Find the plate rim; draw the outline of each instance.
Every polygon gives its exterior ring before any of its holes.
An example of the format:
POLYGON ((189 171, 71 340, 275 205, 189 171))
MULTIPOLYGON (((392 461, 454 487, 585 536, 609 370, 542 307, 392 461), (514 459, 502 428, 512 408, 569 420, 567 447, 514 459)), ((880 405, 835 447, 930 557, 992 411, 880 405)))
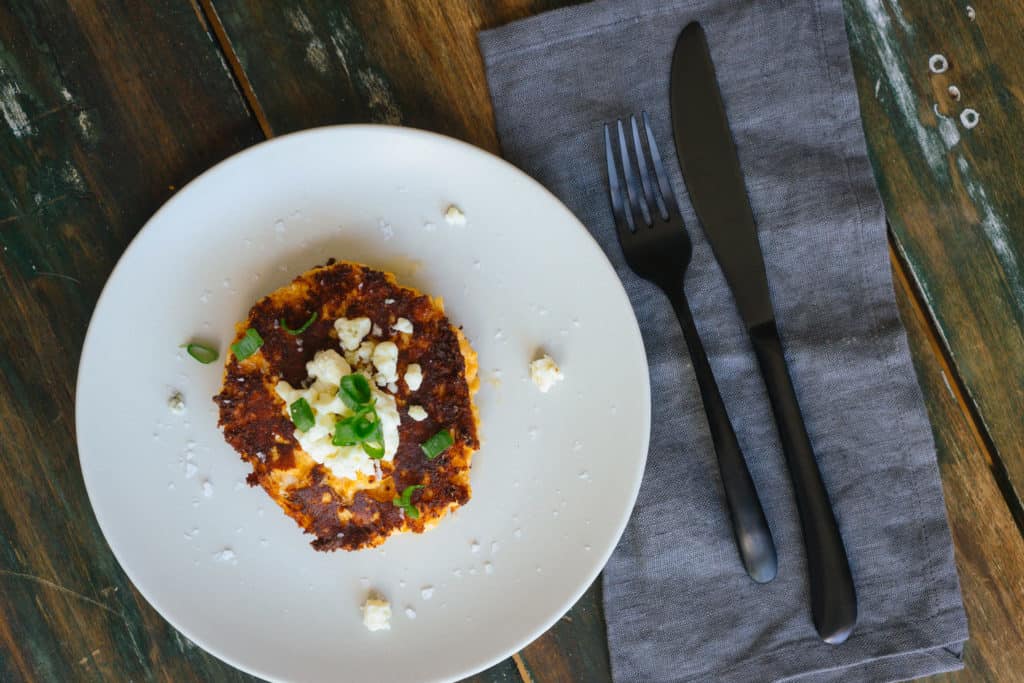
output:
POLYGON ((652 412, 649 366, 645 344, 633 306, 622 282, 601 246, 587 228, 564 202, 537 180, 509 161, 485 149, 453 137, 427 130, 405 126, 360 123, 328 125, 301 130, 263 140, 224 158, 184 184, 151 215, 128 243, 110 272, 93 307, 78 359, 75 389, 75 442, 79 465, 91 511, 107 545, 118 565, 132 585, 163 620, 206 652, 238 670, 268 681, 284 681, 250 667, 200 639, 169 617, 149 591, 140 584, 134 571, 126 565, 107 532, 109 520, 105 523, 95 503, 97 494, 90 485, 82 447, 83 424, 79 407, 87 356, 90 352, 97 312, 111 291, 111 285, 126 262, 139 247, 147 231, 164 214, 172 211, 189 189, 267 146, 286 144, 301 138, 335 134, 397 135, 425 139, 434 144, 454 146, 467 153, 504 167, 520 177, 532 190, 541 192, 563 210, 570 223, 592 243, 608 273, 618 285, 616 289, 631 314, 630 332, 639 343, 643 372, 640 380, 644 385, 642 449, 632 474, 633 482, 627 508, 614 531, 613 540, 602 553, 594 571, 588 572, 587 577, 535 630, 506 648, 496 657, 468 658, 469 667, 449 678, 422 679, 426 681, 455 681, 481 672, 507 659, 540 638, 572 608, 600 576, 622 538, 636 505, 649 453, 652 412))

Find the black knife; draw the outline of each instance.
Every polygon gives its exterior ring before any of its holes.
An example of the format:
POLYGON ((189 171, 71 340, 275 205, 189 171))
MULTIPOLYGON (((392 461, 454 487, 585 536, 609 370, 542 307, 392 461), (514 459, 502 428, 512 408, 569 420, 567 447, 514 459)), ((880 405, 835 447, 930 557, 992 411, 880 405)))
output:
POLYGON ((704 32, 698 22, 686 25, 678 39, 672 61, 670 101, 675 144, 690 198, 709 242, 735 298, 737 308, 748 331, 767 388, 794 489, 806 549, 814 626, 823 640, 835 644, 845 641, 854 627, 857 616, 856 596, 848 559, 791 382, 775 320, 756 227, 704 32))

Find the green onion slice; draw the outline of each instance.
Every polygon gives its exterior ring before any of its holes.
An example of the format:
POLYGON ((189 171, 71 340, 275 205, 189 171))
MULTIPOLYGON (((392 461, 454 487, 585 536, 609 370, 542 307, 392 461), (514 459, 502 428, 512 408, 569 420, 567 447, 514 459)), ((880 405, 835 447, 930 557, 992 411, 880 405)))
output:
POLYGON ((371 403, 360 407, 355 415, 337 421, 332 439, 332 443, 337 446, 347 446, 360 445, 364 451, 373 459, 382 459, 385 453, 382 424, 371 403))
POLYGON ((315 424, 314 416, 311 408, 305 398, 300 398, 291 404, 290 409, 291 418, 297 429, 303 432, 309 431, 315 424))
POLYGON ((301 334, 307 330, 316 320, 318 316, 318 312, 314 312, 300 327, 294 330, 288 327, 287 323, 283 317, 279 320, 281 328, 290 335, 296 336, 301 334))
POLYGON ((359 444, 361 440, 357 434, 354 427, 354 420, 347 418, 342 420, 337 421, 332 442, 334 446, 351 446, 359 444))
POLYGON ((449 430, 442 430, 431 437, 420 446, 428 459, 433 459, 449 448, 455 442, 449 430))
POLYGON ((210 347, 196 343, 188 343, 181 346, 186 349, 187 353, 197 361, 203 364, 208 364, 217 360, 219 356, 218 351, 210 347))
POLYGON ((383 458, 385 451, 382 425, 379 419, 372 424, 371 431, 364 440, 362 444, 363 449, 371 459, 379 459, 383 458))
POLYGON ((375 443, 367 441, 365 441, 361 444, 365 453, 372 459, 377 460, 382 459, 385 454, 385 449, 382 442, 375 443))
POLYGON ((339 394, 347 407, 354 411, 359 411, 361 407, 370 402, 372 397, 370 386, 368 381, 365 376, 360 373, 352 373, 341 378, 339 390, 339 394))
POLYGON ((402 508, 407 516, 413 519, 417 519, 419 515, 418 509, 411 503, 411 496, 414 491, 425 487, 422 485, 413 485, 405 488, 400 496, 394 497, 392 502, 395 507, 402 508))
POLYGON ((239 361, 244 360, 252 355, 262 347, 264 340, 256 330, 249 328, 241 339, 230 346, 235 356, 239 361))

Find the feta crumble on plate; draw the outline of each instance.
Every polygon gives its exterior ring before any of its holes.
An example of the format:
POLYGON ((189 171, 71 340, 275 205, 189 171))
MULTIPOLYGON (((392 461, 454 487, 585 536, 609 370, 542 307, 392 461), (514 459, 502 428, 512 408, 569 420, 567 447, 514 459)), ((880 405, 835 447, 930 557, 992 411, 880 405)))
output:
POLYGON ((531 380, 541 392, 546 393, 558 382, 564 380, 564 375, 556 363, 549 355, 546 354, 530 363, 530 372, 531 380))
POLYGON ((389 602, 379 597, 373 597, 371 596, 363 603, 362 608, 363 622, 368 631, 391 630, 390 621, 392 612, 391 607, 389 602))

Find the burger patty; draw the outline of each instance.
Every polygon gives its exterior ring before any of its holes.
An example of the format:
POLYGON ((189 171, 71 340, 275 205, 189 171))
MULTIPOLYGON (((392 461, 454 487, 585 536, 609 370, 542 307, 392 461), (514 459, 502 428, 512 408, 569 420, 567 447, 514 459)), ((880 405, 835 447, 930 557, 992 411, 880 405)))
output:
POLYGON ((311 270, 254 304, 246 320, 237 325, 236 343, 252 328, 264 339, 258 351, 241 361, 229 353, 220 394, 214 397, 225 439, 253 469, 247 482, 260 486, 307 532, 317 536, 311 545, 318 550, 355 550, 379 545, 395 532, 410 531, 419 533, 434 526, 445 513, 467 503, 471 494, 469 475, 472 454, 479 448, 477 412, 472 399, 478 387, 476 356, 459 329, 453 327, 445 315, 442 302, 398 284, 393 275, 350 262, 333 261, 311 270), (397 380, 391 387, 400 416, 398 448, 390 462, 379 459, 375 474, 341 478, 301 449, 287 406, 275 389, 282 380, 297 388, 307 384, 306 364, 321 350, 342 351, 333 321, 368 317, 374 326, 366 341, 395 343, 398 347, 397 380), (443 429, 450 432, 455 442, 436 458, 427 458, 421 445, 443 429), (419 364, 424 379, 415 392, 402 380, 409 364, 419 364), (409 496, 418 518, 408 514, 392 500, 410 486, 422 486, 409 496), (401 333, 391 328, 402 317, 413 323, 413 334, 401 333), (316 313, 315 321, 300 334, 290 334, 281 326, 281 321, 294 330, 316 313), (414 405, 424 408, 428 417, 419 422, 411 418, 407 410, 414 405))

